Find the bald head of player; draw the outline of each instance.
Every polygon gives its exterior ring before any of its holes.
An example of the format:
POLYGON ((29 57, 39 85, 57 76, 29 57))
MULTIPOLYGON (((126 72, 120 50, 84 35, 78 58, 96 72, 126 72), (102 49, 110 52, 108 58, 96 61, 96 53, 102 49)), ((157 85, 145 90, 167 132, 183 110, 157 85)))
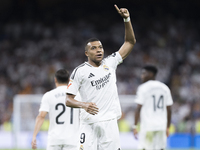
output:
POLYGON ((141 79, 143 83, 148 81, 151 80, 155 80, 157 72, 157 68, 155 66, 151 65, 147 65, 142 68, 141 79))
POLYGON ((56 87, 66 85, 64 86, 68 85, 69 79, 69 72, 68 71, 64 69, 62 69, 58 70, 55 74, 55 75, 54 79, 56 87))
POLYGON ((87 40, 85 46, 85 54, 88 58, 88 63, 95 67, 97 67, 101 65, 101 62, 104 56, 104 50, 102 44, 99 39, 95 38, 90 38, 92 39, 87 40))

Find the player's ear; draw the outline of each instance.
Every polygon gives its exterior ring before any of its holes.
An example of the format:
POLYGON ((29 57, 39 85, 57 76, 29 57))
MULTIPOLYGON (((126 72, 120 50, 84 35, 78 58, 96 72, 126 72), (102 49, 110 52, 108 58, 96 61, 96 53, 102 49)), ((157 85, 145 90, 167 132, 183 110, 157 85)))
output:
POLYGON ((57 83, 57 80, 55 76, 54 78, 54 82, 57 83))
POLYGON ((85 54, 88 58, 88 51, 86 49, 85 54))

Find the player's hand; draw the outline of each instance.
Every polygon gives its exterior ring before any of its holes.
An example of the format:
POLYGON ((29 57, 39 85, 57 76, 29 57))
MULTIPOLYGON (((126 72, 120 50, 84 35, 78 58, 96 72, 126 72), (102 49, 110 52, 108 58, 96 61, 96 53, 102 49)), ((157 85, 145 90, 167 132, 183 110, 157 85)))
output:
POLYGON ((133 129, 133 132, 135 139, 138 139, 138 134, 137 129, 133 129))
POLYGON ((118 13, 124 18, 128 18, 130 16, 129 11, 125 8, 121 8, 119 9, 117 5, 114 5, 118 13))
POLYGON ((98 113, 98 108, 96 104, 92 102, 86 102, 84 107, 85 111, 93 115, 94 115, 98 113))
POLYGON ((33 138, 31 143, 32 147, 32 149, 37 149, 36 138, 33 138))

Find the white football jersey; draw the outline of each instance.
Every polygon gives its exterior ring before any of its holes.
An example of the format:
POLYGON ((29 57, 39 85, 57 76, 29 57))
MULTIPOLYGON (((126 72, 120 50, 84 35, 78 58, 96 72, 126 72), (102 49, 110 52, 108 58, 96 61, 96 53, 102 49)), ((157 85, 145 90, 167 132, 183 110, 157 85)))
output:
POLYGON ((136 101, 135 99, 135 103, 143 105, 142 106, 140 114, 140 120, 141 130, 148 131, 166 130, 167 126, 167 112, 166 107, 171 105, 174 103, 173 102, 170 90, 165 84, 159 81, 151 80, 142 84, 138 87, 136 101))
POLYGON ((66 92, 67 86, 60 86, 44 94, 43 99, 42 97, 41 105, 39 111, 45 111, 49 113, 49 119, 50 123, 48 133, 48 144, 51 145, 64 145, 62 144, 71 145, 77 145, 79 142, 79 110, 81 109, 75 108, 66 107, 65 100, 66 102, 66 92))
POLYGON ((91 123, 108 120, 116 118, 119 119, 121 116, 121 109, 119 101, 116 83, 116 71, 117 65, 121 63, 123 61, 121 55, 117 52, 116 52, 111 55, 107 57, 102 60, 102 64, 98 67, 94 67, 87 62, 86 62, 74 69, 73 73, 71 75, 71 79, 68 85, 67 93, 69 93, 75 95, 79 91, 81 98, 83 102, 92 102, 96 103, 96 104, 99 109, 99 111, 97 115, 92 115, 88 113, 83 109, 81 109, 81 113, 80 118, 83 122, 90 123, 91 123))

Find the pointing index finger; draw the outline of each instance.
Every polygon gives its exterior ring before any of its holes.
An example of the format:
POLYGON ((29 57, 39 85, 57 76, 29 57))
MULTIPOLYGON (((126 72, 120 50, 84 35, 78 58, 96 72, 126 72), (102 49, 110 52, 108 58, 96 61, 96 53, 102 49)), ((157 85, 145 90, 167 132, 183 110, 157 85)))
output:
POLYGON ((120 10, 116 4, 114 5, 116 9, 118 12, 119 14, 120 10))

